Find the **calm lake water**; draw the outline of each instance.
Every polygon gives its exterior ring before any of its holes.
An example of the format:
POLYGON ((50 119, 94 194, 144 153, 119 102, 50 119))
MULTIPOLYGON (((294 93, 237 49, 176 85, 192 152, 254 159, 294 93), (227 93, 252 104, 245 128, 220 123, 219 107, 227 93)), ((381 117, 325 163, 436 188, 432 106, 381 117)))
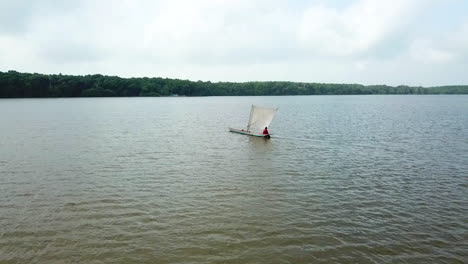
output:
POLYGON ((0 100, 0 263, 468 263, 468 96, 407 96, 320 96, 159 98, 37 99, 0 100), (269 140, 228 133, 228 127, 242 128, 247 123, 251 104, 281 108, 269 129, 274 136, 269 140))

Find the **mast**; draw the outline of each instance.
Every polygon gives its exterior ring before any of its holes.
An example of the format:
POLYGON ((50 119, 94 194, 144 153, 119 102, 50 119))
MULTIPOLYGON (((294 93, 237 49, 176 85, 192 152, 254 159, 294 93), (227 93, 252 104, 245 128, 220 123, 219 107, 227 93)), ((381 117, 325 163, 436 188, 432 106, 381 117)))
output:
POLYGON ((254 110, 254 106, 252 103, 251 107, 250 116, 249 114, 249 119, 247 127, 247 131, 250 131, 251 120, 253 111, 254 110))

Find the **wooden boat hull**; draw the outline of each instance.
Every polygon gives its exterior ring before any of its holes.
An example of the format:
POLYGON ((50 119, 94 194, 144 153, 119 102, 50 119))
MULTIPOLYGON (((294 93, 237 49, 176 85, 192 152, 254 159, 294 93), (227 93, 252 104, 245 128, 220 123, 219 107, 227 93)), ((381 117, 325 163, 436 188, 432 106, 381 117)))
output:
POLYGON ((252 136, 259 137, 270 138, 270 136, 268 133, 267 135, 261 134, 252 133, 249 131, 242 130, 231 128, 229 128, 229 131, 234 133, 238 133, 240 134, 252 136))

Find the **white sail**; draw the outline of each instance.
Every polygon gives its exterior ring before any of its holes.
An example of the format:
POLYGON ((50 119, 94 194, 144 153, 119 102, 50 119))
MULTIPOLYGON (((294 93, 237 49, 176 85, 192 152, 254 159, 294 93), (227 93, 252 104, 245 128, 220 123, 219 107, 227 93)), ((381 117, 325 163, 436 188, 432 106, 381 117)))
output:
POLYGON ((252 105, 249 121, 247 128, 247 130, 253 133, 257 133, 261 134, 262 133, 264 128, 269 126, 275 115, 278 109, 260 107, 252 105))

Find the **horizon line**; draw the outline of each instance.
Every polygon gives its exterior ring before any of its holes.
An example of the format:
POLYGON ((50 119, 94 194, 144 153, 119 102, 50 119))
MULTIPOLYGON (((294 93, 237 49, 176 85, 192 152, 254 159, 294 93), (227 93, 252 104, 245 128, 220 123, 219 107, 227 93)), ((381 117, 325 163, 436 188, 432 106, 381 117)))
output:
POLYGON ((216 83, 259 83, 263 82, 266 83, 270 82, 285 83, 308 84, 319 84, 354 85, 358 85, 366 87, 371 86, 403 87, 426 88, 446 87, 463 86, 468 86, 468 84, 450 84, 431 86, 426 86, 418 85, 420 86, 415 86, 404 84, 395 85, 381 84, 369 84, 351 83, 317 82, 295 81, 276 80, 262 81, 257 80, 245 81, 225 81, 197 80, 174 78, 156 76, 148 77, 150 76, 130 77, 124 77, 117 75, 111 75, 99 73, 87 74, 73 74, 51 73, 27 72, 23 72, 16 70, 9 69, 11 70, 4 71, 0 70, 0 73, 5 73, 14 72, 24 74, 36 74, 40 75, 75 76, 87 76, 100 75, 106 77, 115 77, 123 79, 151 78, 158 78, 172 80, 176 80, 193 82, 216 83))

